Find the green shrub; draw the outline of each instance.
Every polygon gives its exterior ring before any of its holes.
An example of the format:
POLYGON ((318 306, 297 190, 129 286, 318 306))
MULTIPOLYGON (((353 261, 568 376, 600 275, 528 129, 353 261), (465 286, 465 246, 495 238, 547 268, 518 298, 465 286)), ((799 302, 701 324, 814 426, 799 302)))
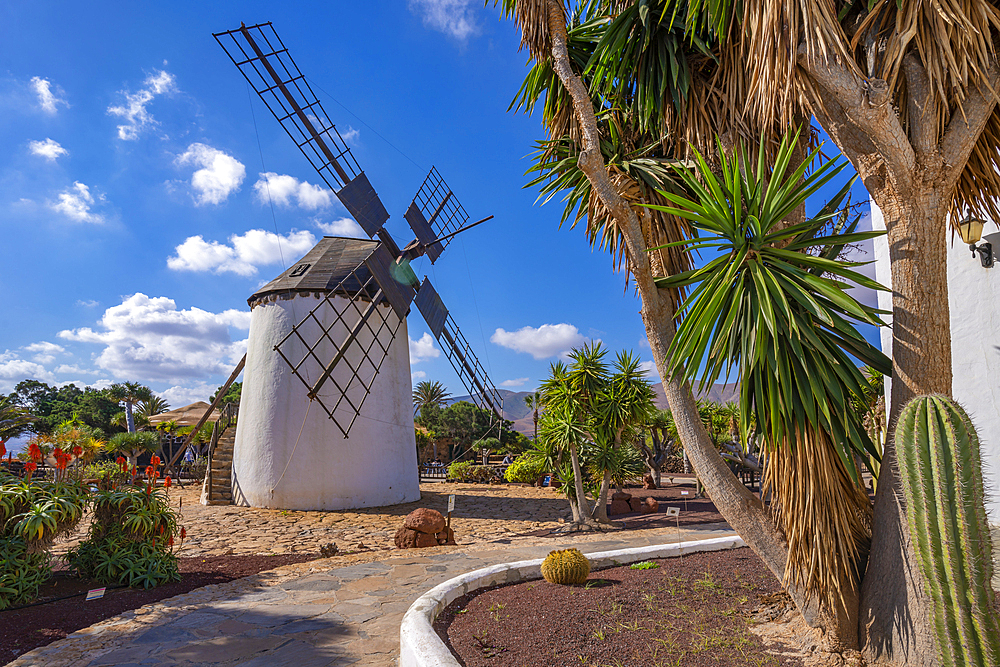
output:
POLYGON ((516 483, 534 483, 544 472, 544 462, 530 452, 526 452, 519 455, 507 468, 504 475, 505 479, 509 482, 516 483))
POLYGON ((34 599, 40 586, 50 575, 50 555, 48 551, 56 537, 73 529, 81 519, 87 503, 87 490, 84 486, 64 482, 24 481, 10 475, 0 473, 0 609, 23 604, 34 599))
POLYGON ((464 482, 471 481, 473 463, 468 461, 453 461, 448 467, 448 478, 464 482))
POLYGON ((83 577, 89 577, 107 585, 124 585, 148 588, 180 579, 176 557, 173 552, 173 540, 178 534, 177 515, 169 508, 164 493, 148 488, 124 487, 119 489, 97 492, 93 502, 94 517, 87 539, 66 555, 67 562, 83 577))
POLYGON ((123 470, 123 466, 113 461, 103 461, 89 464, 85 467, 83 472, 84 478, 89 480, 96 479, 98 487, 103 490, 109 490, 114 488, 121 484, 125 484, 129 479, 129 475, 123 470))

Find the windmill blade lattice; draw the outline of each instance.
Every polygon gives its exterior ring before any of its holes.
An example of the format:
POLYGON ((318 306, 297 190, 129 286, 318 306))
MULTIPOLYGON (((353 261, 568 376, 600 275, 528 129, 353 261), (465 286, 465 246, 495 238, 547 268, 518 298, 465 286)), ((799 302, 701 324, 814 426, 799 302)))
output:
POLYGON ((380 243, 330 291, 322 294, 320 302, 305 315, 274 348, 295 375, 306 386, 308 398, 316 401, 346 438, 357 418, 403 321, 396 311, 395 297, 390 298, 378 277, 386 267, 388 252, 380 243), (316 368, 324 369, 317 376, 316 368))
POLYGON ((466 339, 451 316, 437 292, 425 276, 414 302, 421 314, 444 351, 446 356, 478 407, 493 413, 498 419, 503 417, 503 402, 502 398, 466 339))
POLYGON ((469 217, 453 192, 433 166, 404 215, 420 243, 426 245, 425 252, 433 264, 452 239, 431 243, 437 239, 457 231, 468 222, 469 217))
POLYGON ((271 24, 270 22, 214 34, 215 38, 330 189, 335 192, 357 221, 371 237, 375 236, 389 216, 363 171, 271 24))

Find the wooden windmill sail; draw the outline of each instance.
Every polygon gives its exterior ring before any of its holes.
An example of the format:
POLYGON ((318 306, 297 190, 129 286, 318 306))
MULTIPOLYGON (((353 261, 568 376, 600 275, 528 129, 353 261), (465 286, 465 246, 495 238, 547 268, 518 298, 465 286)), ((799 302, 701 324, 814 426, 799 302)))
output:
POLYGON ((401 250, 384 227, 390 216, 371 183, 270 23, 261 23, 213 35, 326 184, 373 241, 324 238, 305 257, 251 297, 250 305, 289 294, 313 293, 326 295, 273 347, 304 386, 308 397, 320 406, 347 439, 389 353, 387 339, 392 341, 414 302, 477 406, 502 418, 502 398, 428 278, 419 281, 408 263, 423 254, 435 263, 455 234, 470 227, 468 213, 433 166, 403 216, 417 238, 401 250), (328 322, 332 301, 349 295, 351 307, 337 306, 335 322, 328 322), (303 371, 318 364, 323 370, 317 374, 303 371))

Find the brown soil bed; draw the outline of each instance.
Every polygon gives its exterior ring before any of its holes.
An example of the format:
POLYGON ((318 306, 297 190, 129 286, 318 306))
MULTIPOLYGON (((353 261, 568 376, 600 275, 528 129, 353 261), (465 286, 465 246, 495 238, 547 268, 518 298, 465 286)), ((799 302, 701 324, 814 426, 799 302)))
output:
POLYGON ((487 589, 455 600, 438 618, 434 628, 465 667, 531 667, 577 665, 588 667, 683 665, 687 667, 774 666, 802 665, 798 659, 769 654, 761 640, 749 630, 755 616, 784 596, 776 579, 748 548, 718 552, 705 552, 652 561, 660 567, 638 571, 626 566, 592 572, 585 586, 558 586, 541 580, 487 589))
POLYGON ((0 611, 0 665, 6 664, 25 652, 63 638, 76 631, 124 612, 208 585, 223 583, 286 565, 313 560, 317 555, 289 554, 266 556, 215 556, 178 558, 182 580, 147 590, 130 588, 108 589, 104 597, 98 600, 85 601, 86 591, 103 586, 95 582, 78 578, 65 571, 57 571, 40 591, 39 604, 18 609, 0 611))

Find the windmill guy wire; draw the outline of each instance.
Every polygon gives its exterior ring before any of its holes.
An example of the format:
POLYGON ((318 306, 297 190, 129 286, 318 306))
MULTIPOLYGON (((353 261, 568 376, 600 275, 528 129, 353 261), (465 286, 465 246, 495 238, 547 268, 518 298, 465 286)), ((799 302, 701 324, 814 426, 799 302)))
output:
POLYGON ((283 253, 281 249, 281 238, 276 221, 276 216, 272 198, 269 189, 269 181, 262 151, 262 147, 256 122, 249 82, 247 84, 248 99, 254 126, 262 168, 262 174, 264 178, 268 199, 271 211, 276 237, 276 241, 283 272, 287 268, 283 259, 283 253))
POLYGON ((415 161, 376 130, 365 122, 364 120, 348 108, 324 89, 315 81, 310 77, 305 77, 307 81, 310 85, 314 86, 359 121, 363 125, 381 139, 392 148, 423 172, 427 169, 415 161))

